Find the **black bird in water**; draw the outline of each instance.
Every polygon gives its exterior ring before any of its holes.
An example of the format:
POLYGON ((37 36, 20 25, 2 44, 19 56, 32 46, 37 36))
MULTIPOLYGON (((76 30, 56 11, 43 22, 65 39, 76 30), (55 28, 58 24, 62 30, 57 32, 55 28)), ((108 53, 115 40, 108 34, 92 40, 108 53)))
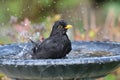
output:
POLYGON ((53 26, 52 31, 49 37, 43 41, 40 45, 36 45, 33 49, 33 51, 32 58, 35 59, 53 59, 65 57, 67 53, 68 54, 71 50, 71 42, 68 37, 66 33, 68 31, 66 30, 72 27, 72 26, 67 24, 64 20, 59 20, 61 21, 56 21, 54 25, 53 26))

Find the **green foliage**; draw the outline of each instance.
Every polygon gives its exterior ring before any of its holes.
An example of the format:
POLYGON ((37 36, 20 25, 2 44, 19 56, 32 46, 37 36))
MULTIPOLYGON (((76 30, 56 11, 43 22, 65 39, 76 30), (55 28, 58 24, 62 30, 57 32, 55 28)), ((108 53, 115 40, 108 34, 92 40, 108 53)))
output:
POLYGON ((106 3, 103 9, 104 9, 106 13, 106 11, 109 12, 109 10, 113 10, 114 11, 116 16, 119 16, 120 10, 120 1, 119 3, 113 2, 108 2, 110 3, 106 3))
POLYGON ((46 7, 53 2, 51 1, 53 0, 38 0, 38 3, 45 7, 46 7))
POLYGON ((0 1, 0 23, 4 22, 8 22, 10 18, 10 16, 20 16, 20 12, 22 7, 22 0, 17 1, 15 0, 11 1, 7 0, 6 1, 4 0, 2 1, 0 1))
POLYGON ((5 11, 4 13, 1 7, 0 8, 0 23, 5 22, 7 18, 6 19, 5 13, 5 11))
POLYGON ((5 74, 0 73, 0 80, 4 75, 5 74))
POLYGON ((80 0, 59 0, 58 5, 57 3, 57 8, 60 10, 71 8, 76 5, 80 3, 82 1, 80 0))
POLYGON ((9 21, 11 16, 17 16, 19 20, 23 20, 25 17, 29 18, 33 23, 33 21, 35 22, 39 22, 41 20, 45 19, 44 17, 54 14, 56 14, 60 11, 58 10, 63 10, 64 8, 64 10, 72 7, 79 3, 82 0, 11 0, 13 1, 7 0, 1 0, 0 3, 0 23, 6 22, 7 24, 8 22, 9 21))
POLYGON ((6 5, 7 11, 8 11, 10 15, 19 16, 20 14, 20 12, 22 8, 22 0, 18 0, 20 1, 8 1, 6 5))
POLYGON ((108 80, 116 80, 116 76, 111 74, 108 75, 103 79, 108 80))
POLYGON ((12 42, 8 36, 0 36, 0 44, 7 44, 12 42))

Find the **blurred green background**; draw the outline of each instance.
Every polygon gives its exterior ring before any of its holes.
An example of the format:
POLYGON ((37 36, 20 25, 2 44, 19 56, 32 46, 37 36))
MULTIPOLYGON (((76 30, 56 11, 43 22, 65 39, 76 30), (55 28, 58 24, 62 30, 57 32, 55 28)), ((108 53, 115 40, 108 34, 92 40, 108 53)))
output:
POLYGON ((3 23, 8 23, 8 20, 9 22, 11 16, 15 16, 18 17, 19 21, 23 20, 26 17, 33 22, 38 22, 42 21, 48 16, 53 16, 53 15, 61 13, 62 11, 66 11, 68 9, 66 8, 71 8, 78 4, 80 4, 78 3, 82 1, 80 0, 74 0, 76 1, 69 0, 65 1, 67 0, 10 0, 12 1, 8 0, 1 0, 0 3, 0 22, 3 23))
MULTIPOLYGON (((74 26, 74 28, 69 31, 68 34, 71 40, 94 40, 107 41, 105 40, 114 41, 120 41, 120 0, 0 0, 0 44, 6 44, 16 42, 23 42, 28 41, 27 38, 32 37, 32 39, 39 40, 48 37, 52 26, 55 21, 62 19, 66 20, 66 21, 74 26)), ((119 69, 116 71, 104 78, 98 79, 101 80, 120 80, 120 76, 119 78, 120 73, 119 69)), ((8 80, 8 78, 2 76, 5 76, 2 74, 0 74, 0 80, 2 79, 4 80, 8 80)))

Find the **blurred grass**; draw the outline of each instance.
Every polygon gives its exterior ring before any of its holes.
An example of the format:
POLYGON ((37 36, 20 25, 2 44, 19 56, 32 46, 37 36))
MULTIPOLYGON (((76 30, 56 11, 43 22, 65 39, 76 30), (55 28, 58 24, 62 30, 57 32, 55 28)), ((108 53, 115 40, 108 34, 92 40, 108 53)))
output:
POLYGON ((8 44, 12 42, 10 38, 5 36, 0 36, 0 44, 8 44))
POLYGON ((103 79, 106 80, 116 80, 116 79, 115 75, 110 74, 108 75, 103 79))

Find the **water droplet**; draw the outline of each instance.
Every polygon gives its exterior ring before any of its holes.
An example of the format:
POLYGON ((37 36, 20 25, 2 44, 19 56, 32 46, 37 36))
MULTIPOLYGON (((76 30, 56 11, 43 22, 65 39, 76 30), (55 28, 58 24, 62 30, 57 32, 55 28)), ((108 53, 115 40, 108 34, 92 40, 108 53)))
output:
POLYGON ((6 24, 4 23, 0 24, 3 26, 6 24))
POLYGON ((94 3, 97 5, 98 5, 98 3, 94 3))
POLYGON ((27 26, 26 22, 24 25, 27 26))
POLYGON ((52 2, 55 3, 56 3, 56 1, 52 2))
POLYGON ((28 65, 25 65, 25 69, 27 66, 28 65))
POLYGON ((74 19, 70 19, 71 23, 73 20, 74 19))
POLYGON ((113 61, 113 59, 110 59, 110 61, 113 61))
POLYGON ((46 16, 43 16, 44 19, 46 16))
POLYGON ((86 11, 82 10, 81 13, 84 14, 85 12, 86 11))
POLYGON ((26 7, 29 9, 30 7, 31 6, 26 7))
POLYGON ((60 3, 61 7, 63 4, 64 3, 60 3))
POLYGON ((46 9, 43 8, 40 10, 44 11, 46 9))
POLYGON ((50 7, 52 5, 47 5, 50 7))
POLYGON ((15 67, 18 67, 18 65, 15 65, 15 67))
POLYGON ((71 18, 70 14, 68 17, 71 18))
POLYGON ((63 80, 65 78, 61 77, 60 76, 60 80, 63 80))
POLYGON ((96 6, 96 8, 99 8, 99 6, 96 6))
POLYGON ((7 8, 7 12, 8 11, 11 9, 7 8))
POLYGON ((23 9, 23 13, 24 12, 27 10, 23 9))

